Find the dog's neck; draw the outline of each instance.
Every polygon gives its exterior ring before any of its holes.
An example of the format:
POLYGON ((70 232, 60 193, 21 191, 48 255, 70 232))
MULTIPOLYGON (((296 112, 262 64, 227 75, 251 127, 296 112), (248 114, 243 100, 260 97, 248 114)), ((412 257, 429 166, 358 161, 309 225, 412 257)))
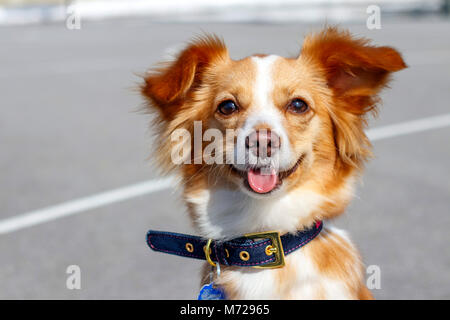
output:
POLYGON ((233 190, 222 188, 205 189, 185 197, 198 232, 203 237, 215 239, 229 239, 241 236, 248 233, 272 230, 278 231, 282 234, 290 232, 295 232, 311 226, 317 221, 328 218, 326 210, 327 206, 334 205, 338 200, 345 207, 353 195, 353 179, 349 179, 345 188, 341 188, 334 194, 326 196, 306 188, 299 188, 288 193, 275 197, 270 197, 266 199, 256 199, 238 190, 233 190))

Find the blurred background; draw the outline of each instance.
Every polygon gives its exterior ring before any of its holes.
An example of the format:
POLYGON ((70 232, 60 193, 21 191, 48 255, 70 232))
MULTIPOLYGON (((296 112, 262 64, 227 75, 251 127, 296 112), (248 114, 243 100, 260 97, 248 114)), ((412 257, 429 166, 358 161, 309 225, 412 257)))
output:
POLYGON ((376 157, 368 166, 347 214, 332 223, 347 230, 361 251, 366 265, 379 266, 381 274, 380 287, 371 291, 380 299, 450 299, 450 252, 448 248, 450 219, 450 38, 449 1, 279 0, 189 0, 100 0, 70 1, 48 0, 0 0, 0 185, 0 299, 195 299, 198 294, 201 262, 152 252, 146 247, 145 236, 148 229, 192 233, 191 225, 172 181, 158 176, 151 164, 152 142, 149 116, 138 111, 143 103, 136 90, 141 74, 155 63, 172 54, 191 38, 203 32, 216 33, 224 38, 234 59, 258 52, 292 56, 298 55, 305 34, 320 29, 327 23, 349 28, 352 33, 373 39, 375 44, 395 46, 403 55, 410 68, 395 75, 391 87, 381 95, 384 101, 379 117, 371 122, 370 132, 376 157), (80 266, 81 289, 67 288, 67 268, 72 265, 80 266))

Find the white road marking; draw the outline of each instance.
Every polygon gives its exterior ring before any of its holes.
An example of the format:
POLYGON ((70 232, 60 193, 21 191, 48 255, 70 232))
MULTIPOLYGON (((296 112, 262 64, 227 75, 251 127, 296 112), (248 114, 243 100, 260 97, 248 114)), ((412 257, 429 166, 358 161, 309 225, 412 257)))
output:
MULTIPOLYGON (((61 204, 22 214, 17 215, 0 221, 0 235, 9 233, 64 217, 110 204, 130 199, 139 196, 149 194, 171 188, 175 185, 174 178, 170 178, 151 180, 117 189, 63 203, 61 204)), ((371 141, 375 141, 418 132, 450 126, 450 114, 445 114, 396 124, 394 124, 380 127, 368 130, 367 134, 371 141)))
POLYGON ((90 196, 74 200, 57 205, 45 208, 27 213, 14 216, 0 221, 0 235, 5 234, 60 218, 121 201, 127 200, 135 197, 160 191, 166 189, 171 188, 174 184, 174 178, 166 178, 164 179, 151 180, 116 189, 90 196))
POLYGON ((405 122, 389 125, 376 128, 368 130, 367 134, 370 140, 374 141, 413 133, 418 132, 450 126, 450 113, 426 118, 405 122))

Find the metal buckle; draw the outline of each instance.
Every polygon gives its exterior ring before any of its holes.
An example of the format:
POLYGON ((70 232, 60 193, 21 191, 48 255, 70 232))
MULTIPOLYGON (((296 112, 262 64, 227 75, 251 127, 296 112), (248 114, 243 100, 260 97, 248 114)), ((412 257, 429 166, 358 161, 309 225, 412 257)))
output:
POLYGON ((254 266, 254 268, 260 268, 264 269, 269 268, 280 268, 285 265, 284 252, 279 232, 275 231, 270 231, 266 232, 262 232, 246 234, 245 233, 244 237, 254 240, 255 239, 265 239, 269 238, 271 240, 273 248, 269 250, 275 255, 275 261, 262 265, 258 266, 254 266))
POLYGON ((207 243, 204 248, 204 251, 207 262, 213 267, 215 267, 219 264, 214 263, 211 259, 210 257, 210 253, 211 249, 210 248, 212 241, 212 239, 208 239, 207 243))

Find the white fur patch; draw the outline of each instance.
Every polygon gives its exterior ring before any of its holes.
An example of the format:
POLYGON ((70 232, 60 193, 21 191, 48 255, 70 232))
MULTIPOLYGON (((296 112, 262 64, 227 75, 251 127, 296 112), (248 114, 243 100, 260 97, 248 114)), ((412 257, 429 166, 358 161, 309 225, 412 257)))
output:
POLYGON ((195 206, 197 217, 196 223, 202 235, 209 238, 222 239, 228 239, 252 232, 257 232, 265 230, 278 230, 282 233, 291 232, 295 232, 299 226, 301 219, 308 217, 313 211, 317 210, 318 206, 327 199, 320 194, 307 190, 299 189, 288 194, 283 194, 279 197, 272 197, 265 199, 257 199, 238 190, 219 189, 209 191, 205 191, 195 196, 191 196, 186 200, 195 206))
MULTIPOLYGON (((243 126, 239 131, 237 149, 235 153, 238 157, 236 162, 238 168, 243 169, 242 164, 246 163, 245 158, 246 154, 242 151, 245 139, 254 129, 258 124, 266 124, 280 137, 281 145, 277 153, 273 155, 271 160, 274 167, 282 169, 288 169, 290 165, 298 159, 291 159, 292 154, 286 130, 283 124, 283 116, 274 103, 271 97, 273 90, 273 64, 279 57, 275 55, 271 55, 266 57, 251 57, 256 67, 256 76, 253 87, 253 97, 251 113, 248 116, 243 126)), ((249 156, 250 162, 256 162, 255 156, 250 153, 249 156)))

